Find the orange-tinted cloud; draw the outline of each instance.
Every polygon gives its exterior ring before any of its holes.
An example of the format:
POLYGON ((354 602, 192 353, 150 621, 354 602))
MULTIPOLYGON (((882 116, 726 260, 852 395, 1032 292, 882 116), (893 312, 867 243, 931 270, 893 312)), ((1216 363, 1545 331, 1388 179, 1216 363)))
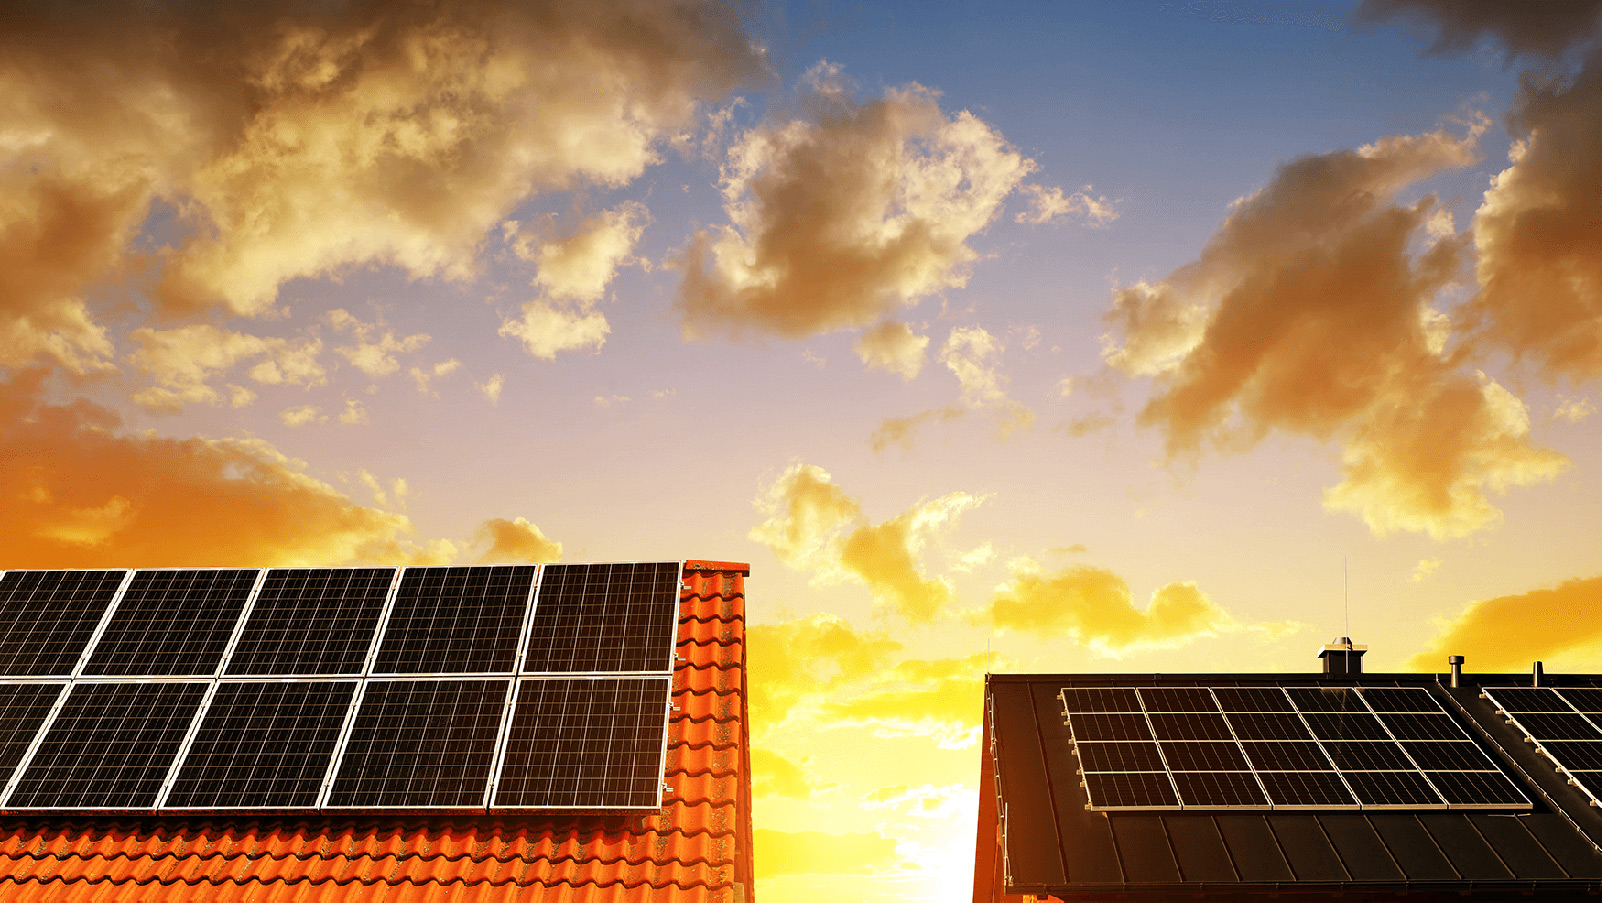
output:
POLYGON ((1483 338, 1534 364, 1548 377, 1584 381, 1602 378, 1602 244, 1602 70, 1602 51, 1594 52, 1581 71, 1569 79, 1525 77, 1518 104, 1507 123, 1516 140, 1510 152, 1510 166, 1496 176, 1473 220, 1474 243, 1478 253, 1477 274, 1481 290, 1468 309, 1484 329, 1483 338))
POLYGON ((983 498, 959 491, 921 502, 890 520, 877 524, 866 523, 859 503, 831 480, 830 474, 815 465, 795 463, 761 493, 755 505, 770 517, 751 531, 749 537, 768 546, 790 566, 812 569, 823 580, 852 579, 867 585, 877 600, 914 622, 928 623, 943 614, 953 600, 951 583, 943 577, 929 577, 922 571, 921 557, 932 539, 954 526, 963 513, 983 503, 983 498))
POLYGON ((881 671, 901 649, 901 644, 881 634, 860 634, 841 618, 828 614, 818 614, 777 624, 755 624, 747 628, 750 670, 749 703, 754 723, 760 732, 782 724, 801 703, 844 683, 881 671))
POLYGON ((925 426, 934 422, 946 422, 961 418, 967 410, 959 405, 950 405, 943 408, 933 409, 902 417, 890 417, 881 421, 869 438, 869 444, 875 453, 881 453, 892 445, 899 445, 905 450, 910 451, 919 431, 925 426))
POLYGON ((758 797, 780 797, 802 799, 810 797, 814 783, 807 771, 779 754, 763 748, 752 748, 751 753, 753 794, 758 797))
MULTIPOLYGON (((1069 638, 1110 656, 1141 649, 1182 645, 1199 638, 1242 629, 1241 624, 1192 582, 1173 582, 1158 588, 1145 608, 1137 608, 1126 580, 1107 570, 1086 566, 1071 567, 1055 572, 1045 572, 1027 558, 1015 563, 1012 578, 998 588, 988 606, 979 613, 999 632, 1018 632, 1046 638, 1069 638)), ((1275 625, 1275 632, 1294 629, 1289 625, 1275 625)))
POLYGON ((784 875, 872 875, 891 869, 900 863, 895 840, 877 833, 856 833, 836 834, 814 831, 788 832, 762 828, 756 830, 753 845, 756 851, 755 871, 758 879, 784 875))
POLYGON ((537 525, 531 523, 522 516, 514 519, 492 518, 481 523, 476 535, 477 541, 488 546, 478 560, 482 562, 550 562, 558 560, 562 553, 562 544, 546 537, 537 525))
POLYGON ((247 316, 271 310, 283 282, 362 264, 395 264, 414 276, 470 276, 481 241, 521 201, 545 190, 628 183, 654 162, 663 143, 694 125, 700 106, 763 74, 764 51, 746 35, 741 10, 715 0, 434 4, 357 1, 323 6, 269 2, 215 9, 174 2, 127 4, 93 1, 68 8, 45 3, 8 7, 0 42, 0 117, 10 137, 0 146, 0 332, 8 358, 45 353, 80 371, 103 363, 108 350, 81 301, 83 291, 124 264, 131 237, 158 200, 178 212, 183 230, 161 262, 153 298, 168 311, 219 305, 247 316))
POLYGON ((1528 671, 1532 661, 1574 655, 1586 655, 1584 669, 1595 670, 1596 650, 1602 646, 1602 577, 1569 580, 1555 587, 1473 602, 1444 624, 1439 635, 1407 664, 1413 670, 1446 671, 1446 656, 1460 653, 1466 657, 1465 667, 1474 671, 1501 672, 1528 671))
POLYGON ((1345 480, 1325 493, 1327 506, 1356 512, 1378 535, 1399 529, 1446 537, 1463 536, 1492 525, 1501 516, 1488 494, 1551 479, 1567 465, 1567 458, 1529 444, 1529 418, 1522 402, 1495 382, 1463 371, 1460 350, 1450 347, 1448 317, 1434 307, 1442 292, 1457 282, 1466 258, 1466 237, 1456 235, 1430 196, 1408 207, 1395 203, 1396 193, 1427 175, 1473 163, 1483 120, 1475 120, 1462 136, 1443 131, 1382 139, 1365 147, 1300 158, 1281 167, 1267 187, 1241 200, 1195 261, 1159 280, 1119 289, 1108 318, 1121 342, 1108 337, 1106 360, 1126 372, 1156 376, 1160 390, 1140 414, 1140 422, 1164 430, 1170 455, 1197 452, 1205 439, 1230 448, 1248 447, 1275 430, 1342 442, 1345 480))
POLYGON ((937 93, 915 84, 887 90, 882 98, 859 102, 837 68, 822 63, 807 75, 802 115, 768 122, 743 134, 730 149, 721 178, 729 224, 697 234, 679 262, 684 274, 677 303, 690 333, 763 333, 798 338, 837 330, 868 327, 941 290, 964 285, 977 254, 967 243, 998 216, 1002 203, 1035 167, 995 130, 967 110, 951 115, 941 110, 937 93))
POLYGON ((835 694, 822 707, 822 714, 829 724, 870 726, 880 737, 905 736, 927 736, 942 748, 968 748, 977 743, 983 704, 983 679, 987 657, 982 653, 958 658, 904 660, 872 676, 864 686, 835 694))
POLYGON ((906 323, 888 320, 861 334, 853 346, 860 359, 870 367, 881 369, 897 374, 910 381, 921 371, 929 338, 915 333, 906 323))
POLYGON ((1503 45, 1511 57, 1522 53, 1556 58, 1569 49, 1595 38, 1602 27, 1602 0, 1566 0, 1526 3, 1491 0, 1364 0, 1352 16, 1358 24, 1373 25, 1398 20, 1435 29, 1435 37, 1429 49, 1433 54, 1469 51, 1483 38, 1491 37, 1503 45))

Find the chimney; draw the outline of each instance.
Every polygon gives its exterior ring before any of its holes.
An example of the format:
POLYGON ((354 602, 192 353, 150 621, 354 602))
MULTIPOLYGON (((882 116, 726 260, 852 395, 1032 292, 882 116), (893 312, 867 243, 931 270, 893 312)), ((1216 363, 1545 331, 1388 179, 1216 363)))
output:
POLYGON ((1322 670, 1325 675, 1341 676, 1362 674, 1361 660, 1368 647, 1353 645, 1349 637, 1338 637, 1329 644, 1321 647, 1318 655, 1323 664, 1322 670))
POLYGON ((1535 661, 1533 666, 1532 681, 1532 686, 1537 687, 1541 687, 1544 674, 1543 665, 1541 661, 1535 661))
POLYGON ((1450 686, 1454 688, 1459 687, 1462 673, 1462 666, 1464 662, 1464 656, 1460 655, 1451 655, 1448 659, 1451 675, 1450 686))

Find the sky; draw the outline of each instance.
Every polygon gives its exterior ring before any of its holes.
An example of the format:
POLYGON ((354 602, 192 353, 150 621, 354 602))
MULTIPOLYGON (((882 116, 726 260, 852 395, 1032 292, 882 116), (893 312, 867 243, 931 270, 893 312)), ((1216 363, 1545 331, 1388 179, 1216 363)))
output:
POLYGON ((1318 646, 1349 631, 1373 670, 1436 671, 1458 653, 1471 671, 1602 670, 1602 2, 1510 4, 1404 0, 1316 4, 1000 0, 983 4, 590 0, 423 2, 48 4, 9 1, 0 24, 0 568, 715 559, 746 562, 758 894, 765 900, 966 899, 973 852, 985 672, 1314 671, 1318 646))

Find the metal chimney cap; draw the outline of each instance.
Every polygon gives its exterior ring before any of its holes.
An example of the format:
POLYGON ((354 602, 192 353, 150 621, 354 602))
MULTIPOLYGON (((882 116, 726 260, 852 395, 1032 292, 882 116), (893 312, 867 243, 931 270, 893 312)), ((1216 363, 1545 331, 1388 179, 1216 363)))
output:
POLYGON ((1466 659, 1461 655, 1450 655, 1447 662, 1451 665, 1462 665, 1466 659))
POLYGON ((1340 653, 1363 652, 1367 650, 1367 645, 1353 645, 1348 637, 1338 637, 1334 642, 1320 647, 1319 658, 1331 653, 1340 653))

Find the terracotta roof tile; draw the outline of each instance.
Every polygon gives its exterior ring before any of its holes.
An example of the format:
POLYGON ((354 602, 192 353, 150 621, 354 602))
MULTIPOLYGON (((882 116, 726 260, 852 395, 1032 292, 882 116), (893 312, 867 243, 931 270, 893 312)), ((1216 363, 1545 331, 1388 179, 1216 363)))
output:
POLYGON ((363 889, 363 898, 386 902, 508 900, 538 885, 540 903, 675 901, 737 903, 749 899, 752 882, 750 778, 744 674, 744 581, 747 565, 694 560, 685 566, 673 691, 663 808, 656 813, 622 818, 406 818, 341 817, 208 819, 170 817, 126 820, 85 816, 0 822, 0 897, 8 901, 59 900, 308 900, 363 889))

